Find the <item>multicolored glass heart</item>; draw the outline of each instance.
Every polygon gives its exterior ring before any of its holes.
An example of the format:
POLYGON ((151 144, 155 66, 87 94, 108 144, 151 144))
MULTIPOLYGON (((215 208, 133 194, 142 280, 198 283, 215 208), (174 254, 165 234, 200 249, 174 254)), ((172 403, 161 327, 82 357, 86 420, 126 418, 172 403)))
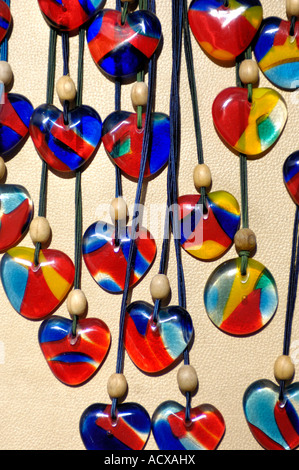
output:
POLYGON ((119 451, 132 450, 136 451, 144 448, 151 429, 151 421, 147 412, 141 405, 134 403, 124 403, 117 406, 117 415, 116 420, 111 418, 111 405, 101 404, 94 404, 88 407, 81 416, 80 425, 80 431, 82 440, 87 450, 110 450, 119 451))
POLYGON ((201 405, 190 410, 190 421, 186 421, 186 412, 184 407, 175 401, 166 401, 160 405, 155 411, 152 418, 152 427, 155 440, 160 450, 215 450, 219 444, 225 432, 225 423, 221 414, 214 406, 207 404, 201 405))
POLYGON ((214 101, 212 108, 212 112, 214 124, 217 130, 226 143, 238 152, 248 155, 254 156, 262 153, 269 149, 275 142, 282 132, 285 126, 287 118, 287 108, 283 97, 275 90, 268 88, 254 88, 252 94, 252 101, 248 101, 248 92, 246 88, 232 87, 220 92, 214 101))
MULTIPOLYGON (((84 233, 82 249, 84 261, 88 270, 99 286, 111 293, 119 293, 123 292, 126 277, 127 263, 131 241, 131 227, 119 227, 118 244, 116 244, 115 237, 115 227, 105 222, 100 221, 92 224, 84 233)), ((156 243, 149 231, 144 228, 140 227, 135 237, 135 257, 130 282, 131 287, 141 280, 142 277, 146 274, 154 260, 156 253, 156 243)))
POLYGON ((172 365, 181 355, 188 345, 193 335, 193 327, 191 318, 188 312, 184 309, 178 306, 172 306, 161 308, 158 312, 156 321, 154 321, 153 316, 154 307, 149 303, 141 301, 136 301, 128 306, 125 319, 124 334, 124 342, 126 350, 131 359, 138 368, 147 373, 154 373, 163 371, 172 365))
POLYGON ((0 266, 1 279, 6 294, 13 308, 25 318, 33 320, 40 320, 52 313, 65 298, 72 286, 74 280, 75 270, 73 262, 67 255, 60 251, 51 249, 44 249, 40 251, 39 258, 39 263, 36 267, 34 260, 35 248, 16 247, 9 250, 3 255, 0 266))
POLYGON ((9 29, 11 22, 11 14, 9 6, 2 0, 0 0, 0 42, 2 42, 6 35, 9 29))
POLYGON ((291 154, 285 161, 283 168, 283 176, 284 182, 295 204, 299 205, 299 150, 291 154))
POLYGON ((240 219, 240 208, 238 202, 230 193, 223 191, 217 191, 208 194, 206 198, 206 213, 203 213, 203 206, 200 194, 194 195, 186 195, 178 197, 179 213, 179 219, 181 223, 181 245, 191 255, 203 260, 211 260, 217 258, 225 253, 231 246, 233 242, 234 236, 239 227, 240 219))
MULTIPOLYGON (((102 136, 102 141, 106 151, 114 163, 121 169, 124 174, 136 179, 139 177, 144 135, 145 113, 142 117, 142 128, 137 128, 137 114, 123 111, 116 111, 108 116, 103 123, 102 136)), ((151 134, 150 153, 146 164, 144 176, 146 178, 153 176, 163 168, 168 161, 170 149, 170 124, 168 115, 160 113, 153 113, 151 123, 151 134)))
POLYGON ((83 105, 69 111, 68 116, 68 124, 64 122, 64 113, 53 105, 47 104, 43 104, 34 110, 29 127, 31 137, 36 148, 40 156, 51 168, 60 172, 71 172, 76 170, 88 161, 94 154, 101 140, 102 126, 101 118, 93 108, 83 105))
POLYGON ((110 344, 110 332, 107 326, 102 320, 95 318, 80 319, 77 324, 76 335, 72 335, 72 320, 57 316, 53 316, 48 319, 44 320, 40 326, 38 336, 41 349, 48 364, 55 377, 66 385, 75 386, 83 384, 94 375, 101 365, 108 351, 110 344))
POLYGON ((253 435, 262 447, 267 450, 292 450, 299 446, 299 383, 294 383, 285 388, 283 402, 279 402, 280 388, 269 380, 257 380, 249 386, 246 391, 243 398, 243 407, 246 419, 253 435))
POLYGON ((263 12, 261 4, 259 0, 229 0, 228 6, 225 6, 223 0, 193 0, 189 8, 188 17, 191 29, 195 37, 204 51, 209 55, 218 61, 229 62, 233 61, 250 45, 260 26, 263 16, 263 12))
POLYGON ((87 31, 87 39, 90 52, 95 62, 103 72, 109 76, 116 78, 125 78, 136 77, 137 72, 143 69, 158 47, 162 35, 161 25, 157 17, 153 13, 143 10, 139 10, 128 14, 124 23, 122 25, 121 12, 109 9, 101 10, 92 22, 87 31))
POLYGON ((7 250, 17 244, 21 239, 27 230, 31 221, 33 213, 33 202, 27 190, 22 185, 2 184, 0 186, 0 251, 2 252, 7 250))
POLYGON ((63 31, 74 31, 90 20, 102 7, 104 3, 104 0, 38 0, 39 6, 47 22, 54 28, 63 31))
POLYGON ((204 302, 207 313, 212 322, 221 330, 227 333, 239 336, 251 334, 259 330, 271 320, 276 311, 278 303, 278 297, 276 284, 274 279, 270 272, 259 262, 250 258, 248 260, 247 273, 243 276, 241 272, 241 258, 237 258, 225 262, 215 269, 207 281, 204 292, 204 302))

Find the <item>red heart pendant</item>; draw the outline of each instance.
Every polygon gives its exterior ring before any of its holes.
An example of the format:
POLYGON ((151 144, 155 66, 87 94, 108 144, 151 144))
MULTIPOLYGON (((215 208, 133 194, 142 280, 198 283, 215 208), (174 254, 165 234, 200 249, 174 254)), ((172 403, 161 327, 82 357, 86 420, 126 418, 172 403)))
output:
POLYGON ((11 14, 10 9, 6 3, 2 0, 0 0, 0 42, 2 42, 6 35, 8 31, 11 21, 11 14))
POLYGON ((39 329, 39 342, 43 353, 49 366, 56 378, 67 385, 76 386, 84 383, 93 376, 101 365, 108 351, 110 344, 110 332, 106 324, 99 319, 94 318, 90 318, 79 320, 77 324, 76 336, 72 336, 72 320, 57 316, 53 316, 48 319, 44 320, 39 329))

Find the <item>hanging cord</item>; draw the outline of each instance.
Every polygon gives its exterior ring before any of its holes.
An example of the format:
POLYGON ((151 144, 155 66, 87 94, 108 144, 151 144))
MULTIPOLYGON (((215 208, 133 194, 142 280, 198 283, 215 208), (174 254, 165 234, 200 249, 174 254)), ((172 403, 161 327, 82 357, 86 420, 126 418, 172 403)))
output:
MULTIPOLYGON (((55 72, 56 56, 57 34, 56 29, 50 28, 49 50, 48 57, 48 66, 47 89, 47 97, 46 101, 48 105, 53 103, 54 90, 55 72)), ((41 179, 40 186, 39 207, 38 216, 44 217, 46 213, 46 205, 47 187, 48 167, 47 163, 43 159, 42 164, 41 179)), ((36 266, 39 264, 39 255, 41 247, 41 243, 37 243, 35 249, 34 258, 34 262, 36 266)))
MULTIPOLYGON (((7 34, 1 44, 0 55, 0 60, 2 61, 6 61, 7 63, 8 57, 8 36, 7 34)), ((10 0, 4 0, 4 1, 9 8, 10 8, 10 0)))

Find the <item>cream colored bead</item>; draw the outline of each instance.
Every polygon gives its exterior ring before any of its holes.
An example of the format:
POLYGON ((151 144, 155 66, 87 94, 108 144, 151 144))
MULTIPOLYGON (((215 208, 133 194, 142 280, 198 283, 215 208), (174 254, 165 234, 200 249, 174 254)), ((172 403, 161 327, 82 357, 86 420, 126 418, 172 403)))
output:
POLYGON ((0 157, 0 179, 1 181, 4 177, 6 173, 6 165, 2 157, 0 157))
POLYGON ((197 374, 193 366, 189 365, 182 365, 178 371, 177 375, 177 379, 180 390, 185 393, 188 392, 194 392, 198 384, 198 379, 197 374))
POLYGON ((294 16, 299 16, 299 0, 286 0, 286 12, 289 17, 294 16))
POLYGON ((144 82, 136 82, 132 87, 131 94, 131 98, 133 106, 145 106, 147 105, 148 97, 148 87, 146 83, 144 82))
POLYGON ((113 221, 120 220, 125 221, 127 218, 128 214, 128 210, 127 205, 125 201, 122 197, 118 197, 113 200, 110 207, 110 216, 112 220, 113 221))
POLYGON ((168 277, 164 274, 157 274, 152 278, 150 286, 150 292, 153 299, 159 299, 159 300, 167 298, 170 292, 170 285, 168 277))
POLYGON ((259 69, 257 64, 255 60, 250 59, 246 59, 240 64, 239 73, 240 80, 241 80, 243 84, 253 84, 257 82, 259 78, 259 69))
POLYGON ((209 168, 206 164, 200 164, 196 165, 193 172, 193 176, 194 184, 197 189, 199 189, 203 187, 208 188, 211 186, 212 180, 211 172, 209 168))
POLYGON ((120 373, 114 373, 109 377, 107 385, 107 389, 108 393, 111 398, 120 398, 124 396, 126 394, 127 390, 127 381, 124 375, 120 373))
POLYGON ((11 82, 13 78, 13 73, 11 67, 9 63, 5 61, 0 61, 0 82, 3 82, 5 86, 8 86, 11 82))
POLYGON ((73 289, 69 294, 67 298, 67 308, 70 315, 82 316, 86 313, 87 307, 87 300, 85 295, 83 291, 79 289, 73 289))
POLYGON ((244 228, 237 231, 234 238, 235 247, 237 252, 243 251, 247 251, 252 252, 256 247, 256 237, 254 233, 251 229, 247 228, 244 228))
POLYGON ((39 243, 43 244, 47 242, 50 238, 51 234, 51 230, 50 225, 48 221, 45 217, 41 217, 39 216, 35 218, 34 218, 31 223, 30 225, 29 232, 31 239, 34 244, 39 243))
POLYGON ((75 99, 76 95, 76 87, 74 82, 70 76, 66 75, 61 77, 58 81, 56 85, 56 89, 58 96, 61 101, 72 101, 75 99))
POLYGON ((295 372, 295 368, 290 356, 286 355, 280 355, 276 360, 274 366, 274 374, 277 381, 291 381, 293 377, 295 372))

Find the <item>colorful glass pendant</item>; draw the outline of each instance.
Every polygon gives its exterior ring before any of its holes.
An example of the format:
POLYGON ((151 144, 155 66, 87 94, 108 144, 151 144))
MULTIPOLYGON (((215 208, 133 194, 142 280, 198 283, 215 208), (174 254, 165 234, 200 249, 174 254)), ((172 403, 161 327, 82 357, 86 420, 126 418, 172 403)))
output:
POLYGON ((154 306, 146 302, 140 301, 135 301, 127 307, 124 330, 124 342, 126 350, 131 359, 138 368, 147 373, 153 373, 160 372, 166 369, 174 363, 179 358, 190 342, 193 335, 193 327, 191 318, 188 312, 180 306, 172 306, 160 308, 157 315, 157 319, 154 323, 153 316, 154 306))
POLYGON ((192 31, 195 37, 204 51, 213 58, 219 61, 228 62, 234 61, 251 43, 259 28, 263 17, 263 12, 261 4, 259 0, 229 0, 226 7, 223 0, 193 0, 190 5, 188 15, 189 23, 192 31))
POLYGON ((43 104, 34 110, 30 124, 30 135, 39 154, 52 169, 62 172, 71 172, 76 170, 88 161, 94 154, 101 140, 102 124, 101 118, 93 108, 83 105, 77 107, 68 113, 68 123, 64 123, 64 116, 63 112, 54 106, 49 104, 43 104))
POLYGON ((2 252, 7 250, 19 242, 26 231, 31 221, 33 213, 33 202, 27 190, 23 186, 8 184, 0 184, 0 205, 1 209, 0 218, 0 251, 2 252))
MULTIPOLYGON (((129 251, 131 238, 130 239, 131 227, 119 227, 118 245, 115 241, 115 226, 100 221, 94 223, 84 232, 82 249, 84 261, 90 273, 100 287, 111 293, 121 293, 124 289, 129 251)), ((130 284, 131 287, 137 283, 146 274, 154 260, 156 253, 156 243, 149 231, 144 228, 140 227, 136 240, 136 253, 134 266, 132 270, 130 284)))
POLYGON ((295 22, 294 33, 290 36, 291 25, 291 21, 286 21, 276 17, 265 18, 255 46, 254 51, 256 59, 260 68, 265 75, 274 85, 287 90, 293 90, 299 88, 299 23, 295 22))
POLYGON ((284 99, 277 91, 267 88, 254 88, 252 91, 252 103, 248 99, 248 92, 246 88, 234 87, 230 87, 220 92, 214 101, 212 109, 213 121, 217 130, 226 143, 238 152, 248 155, 259 155, 271 147, 281 134, 285 126, 287 118, 287 108, 284 99))
POLYGON ((53 0, 38 0, 39 6, 46 20, 52 27, 62 31, 74 31, 91 19, 102 7, 105 1, 101 0, 53 0))
POLYGON ((118 404, 116 421, 111 418, 111 405, 101 404, 94 404, 88 407, 82 415, 80 422, 80 431, 83 442, 87 450, 112 450, 116 451, 135 450, 142 450, 146 444, 151 428, 151 421, 147 412, 141 405, 133 403, 118 404))
POLYGON ((110 344, 110 332, 107 326, 102 320, 95 318, 80 319, 77 324, 76 335, 72 335, 72 320, 57 316, 53 316, 48 319, 44 320, 40 326, 38 337, 42 352, 53 374, 62 382, 67 385, 76 386, 84 383, 93 376, 101 365, 108 351, 110 344))
MULTIPOLYGON (((137 114, 123 111, 116 111, 109 115, 105 120, 103 124, 102 135, 102 141, 105 149, 113 162, 121 169, 124 174, 134 178, 139 177, 144 135, 145 114, 142 115, 142 128, 137 128, 137 114)), ((170 149, 170 128, 169 117, 162 113, 153 113, 152 117, 151 140, 151 149, 146 166, 144 176, 145 178, 152 177, 164 167, 168 161, 170 149)))
POLYGON ((299 150, 291 154, 285 161, 283 168, 283 174, 284 182, 295 204, 299 205, 299 150))
POLYGON ((124 23, 122 25, 121 12, 109 9, 101 10, 92 22, 87 31, 87 39, 90 52, 95 62, 104 73, 112 77, 123 78, 136 77, 137 73, 142 70, 156 50, 159 44, 161 37, 161 25, 158 19, 153 13, 143 10, 139 10, 128 14, 124 23))
POLYGON ((9 29, 11 22, 11 14, 9 6, 2 0, 0 0, 0 42, 2 42, 6 35, 9 29))
POLYGON ((225 432, 225 422, 220 412, 213 405, 205 404, 190 409, 190 420, 186 422, 186 412, 185 407, 174 401, 166 401, 160 405, 155 411, 152 418, 152 427, 155 440, 160 450, 215 450, 219 444, 225 432))
POLYGON ((75 269, 72 261, 67 255, 60 251, 51 249, 41 249, 39 257, 39 264, 36 266, 34 262, 34 248, 21 247, 16 247, 7 251, 2 258, 0 266, 1 279, 6 294, 13 308, 19 313, 27 319, 40 320, 53 312, 56 307, 60 304, 70 290, 74 280, 75 269))
POLYGON ((206 284, 204 294, 204 302, 207 313, 212 322, 221 330, 227 333, 240 336, 254 333, 261 329, 264 325, 270 321, 276 311, 278 303, 278 297, 276 283, 270 272, 262 264, 255 260, 249 258, 246 275, 242 276, 241 271, 241 259, 237 258, 222 263, 210 276, 206 284))
POLYGON ((250 385, 245 392, 243 400, 243 406, 246 419, 253 435, 262 447, 268 450, 294 450, 299 444, 299 383, 294 383, 285 388, 285 398, 283 402, 279 402, 279 386, 268 380, 258 380, 250 385))
POLYGON ((230 193, 223 191, 216 191, 206 195, 206 205, 207 211, 204 215, 200 194, 192 195, 185 195, 178 198, 179 212, 179 218, 181 222, 181 243, 183 248, 191 255, 203 260, 211 260, 217 258, 225 253, 231 246, 233 242, 234 236, 239 227, 240 221, 240 208, 238 202, 230 193))

